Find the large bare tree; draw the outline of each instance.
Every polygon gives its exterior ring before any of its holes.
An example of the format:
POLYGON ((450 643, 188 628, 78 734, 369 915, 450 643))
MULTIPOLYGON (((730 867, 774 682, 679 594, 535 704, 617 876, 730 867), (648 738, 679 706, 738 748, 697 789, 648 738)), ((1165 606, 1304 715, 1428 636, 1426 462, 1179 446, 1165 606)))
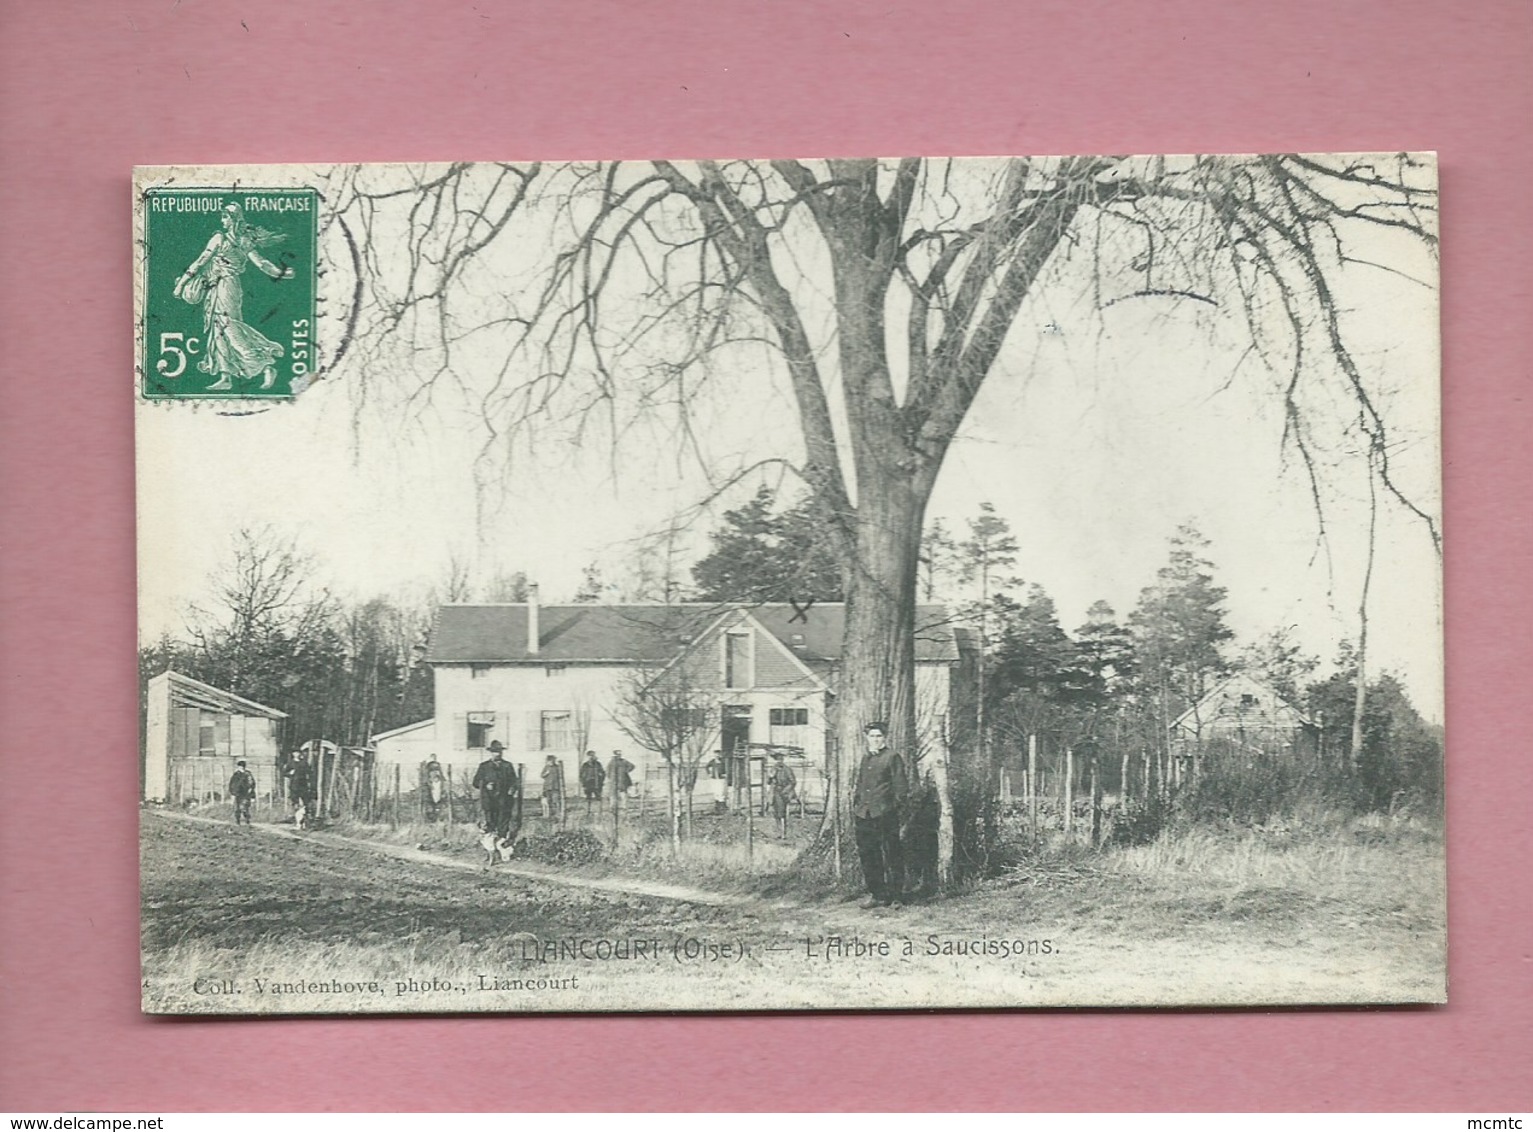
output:
MULTIPOLYGON (((1435 166, 1408 155, 1321 158, 1292 155, 1241 157, 677 162, 428 166, 408 173, 344 170, 328 188, 346 281, 332 293, 349 296, 332 370, 355 384, 360 401, 418 410, 448 390, 467 394, 484 422, 485 467, 494 468, 541 422, 559 419, 612 436, 663 417, 678 442, 706 456, 694 417, 712 391, 776 379, 790 392, 799 427, 768 456, 798 474, 843 568, 849 606, 839 698, 839 749, 853 751, 866 720, 889 719, 897 745, 914 742, 913 620, 923 516, 946 454, 1029 300, 1086 313, 1129 300, 1207 304, 1224 312, 1267 366, 1247 390, 1280 406, 1286 444, 1315 491, 1329 459, 1313 421, 1339 412, 1370 454, 1380 487, 1437 533, 1432 516, 1396 484, 1378 387, 1348 347, 1347 276, 1361 268, 1430 275, 1435 246, 1435 166)), ((1025 343, 1016 343, 1006 368, 1026 370, 1025 343)))

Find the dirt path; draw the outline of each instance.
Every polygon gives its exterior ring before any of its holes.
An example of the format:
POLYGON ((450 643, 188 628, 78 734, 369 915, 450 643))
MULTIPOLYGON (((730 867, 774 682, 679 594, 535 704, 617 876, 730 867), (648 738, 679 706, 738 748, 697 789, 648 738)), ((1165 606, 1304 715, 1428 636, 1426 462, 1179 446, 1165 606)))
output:
POLYGON ((227 820, 146 811, 142 836, 144 1001, 151 1013, 304 1013, 495 1010, 523 1011, 718 1010, 1283 1004, 1422 1002, 1441 998, 1441 922, 1409 911, 1408 891, 1383 874, 1344 898, 1299 886, 1242 885, 1203 876, 1136 877, 1105 867, 1029 868, 928 905, 869 911, 831 898, 778 903, 639 879, 574 877, 511 862, 488 871, 469 858, 271 825, 236 827, 227 820))
MULTIPOLYGON (((255 822, 249 829, 269 836, 330 846, 340 852, 369 852, 383 857, 473 873, 514 876, 599 892, 648 897, 713 907, 734 907, 756 902, 746 897, 713 892, 688 886, 647 881, 636 878, 588 878, 572 876, 552 870, 504 861, 487 870, 481 862, 384 842, 315 831, 301 831, 289 826, 255 822)), ((218 826, 231 825, 227 820, 159 809, 155 815, 177 821, 218 826)))

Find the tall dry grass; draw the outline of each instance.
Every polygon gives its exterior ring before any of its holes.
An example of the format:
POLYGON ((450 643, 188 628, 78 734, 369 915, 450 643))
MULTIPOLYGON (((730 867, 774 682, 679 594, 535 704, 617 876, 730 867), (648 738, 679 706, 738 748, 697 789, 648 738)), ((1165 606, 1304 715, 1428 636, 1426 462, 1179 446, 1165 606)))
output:
POLYGON ((1280 822, 1258 827, 1180 825, 1170 828, 1149 844, 1111 850, 1103 855, 1104 867, 1162 885, 1190 883, 1239 889, 1286 889, 1314 896, 1407 906, 1427 914, 1443 905, 1445 873, 1441 824, 1411 817, 1393 818, 1375 814, 1357 818, 1311 815, 1307 821, 1280 822))

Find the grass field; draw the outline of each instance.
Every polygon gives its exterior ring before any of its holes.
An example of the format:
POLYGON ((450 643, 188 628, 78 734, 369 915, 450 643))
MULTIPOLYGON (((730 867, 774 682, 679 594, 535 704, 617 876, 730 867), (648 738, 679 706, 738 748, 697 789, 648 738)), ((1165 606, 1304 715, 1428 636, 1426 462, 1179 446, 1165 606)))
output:
POLYGON ((783 846, 770 846, 745 870, 721 848, 702 849, 692 871, 649 867, 644 839, 603 865, 564 872, 545 865, 523 873, 482 870, 467 831, 408 844, 416 830, 374 830, 383 843, 292 833, 290 827, 243 828, 145 811, 142 838, 144 1002, 148 1012, 265 1013, 538 1010, 546 1011, 1102 1005, 1196 1005, 1429 1002, 1445 995, 1442 841, 1435 831, 1412 824, 1344 824, 1307 831, 1183 832, 1143 847, 1094 854, 1073 846, 1050 846, 1004 875, 927 905, 864 911, 835 891, 794 884, 790 896, 763 896, 783 846), (709 904, 657 895, 655 881, 685 875, 710 881, 726 898, 709 904))

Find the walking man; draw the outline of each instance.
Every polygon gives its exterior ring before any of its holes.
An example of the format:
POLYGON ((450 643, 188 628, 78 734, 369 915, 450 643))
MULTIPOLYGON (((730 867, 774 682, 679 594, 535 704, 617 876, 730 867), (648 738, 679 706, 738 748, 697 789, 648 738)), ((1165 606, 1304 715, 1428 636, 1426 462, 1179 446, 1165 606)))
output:
POLYGON ((786 764, 784 751, 774 751, 773 763, 768 773, 765 785, 768 789, 776 833, 779 838, 787 838, 789 806, 796 798, 796 778, 793 772, 786 764))
POLYGON ((906 769, 902 758, 888 747, 887 724, 875 721, 865 728, 866 751, 857 770, 852 803, 856 842, 866 884, 870 895, 863 907, 883 907, 902 899, 903 863, 900 830, 901 813, 908 790, 906 769))
POLYGON ((504 746, 498 739, 490 742, 491 757, 479 765, 472 783, 473 787, 479 790, 485 830, 504 840, 509 833, 513 817, 518 784, 516 770, 503 758, 504 746))
POLYGON ((236 825, 241 824, 241 819, 247 825, 251 825, 251 806, 256 790, 255 778, 247 768, 246 760, 237 760, 236 768, 228 784, 228 792, 233 800, 235 821, 236 825))
POLYGON ((594 804, 599 803, 602 796, 606 772, 595 751, 591 750, 586 753, 586 758, 579 769, 579 780, 582 792, 586 800, 586 812, 589 817, 594 804))
POLYGON ((287 772, 289 801, 294 805, 294 823, 300 830, 314 818, 314 810, 317 797, 315 777, 303 750, 294 753, 287 772))

